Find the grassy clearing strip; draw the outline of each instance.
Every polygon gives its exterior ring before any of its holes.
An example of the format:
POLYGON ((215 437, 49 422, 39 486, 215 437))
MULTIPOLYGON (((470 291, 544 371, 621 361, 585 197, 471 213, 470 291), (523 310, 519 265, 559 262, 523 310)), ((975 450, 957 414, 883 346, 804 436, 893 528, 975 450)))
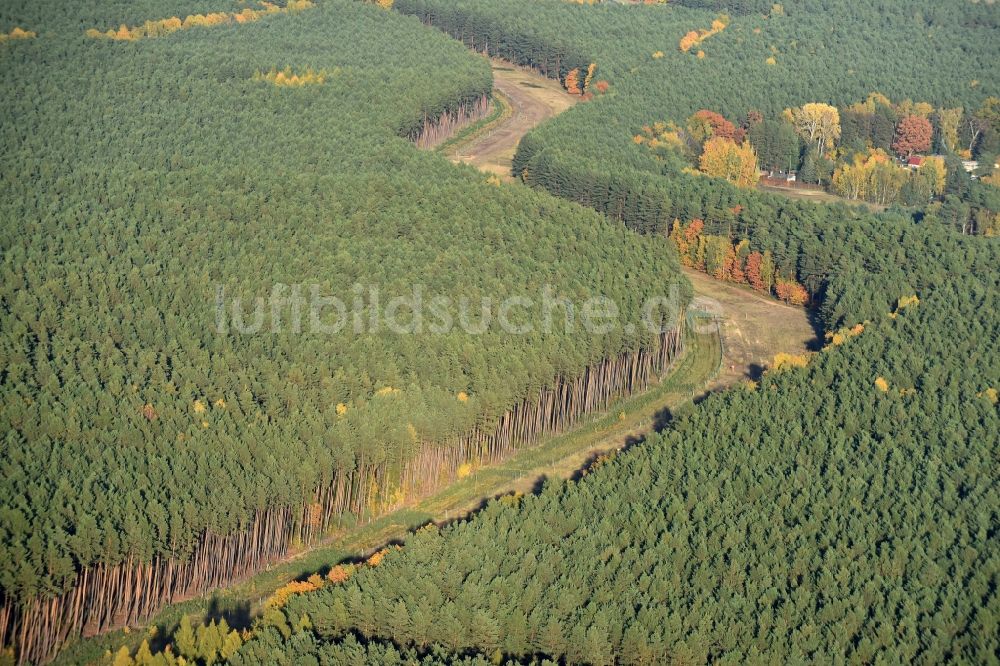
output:
POLYGON ((450 138, 436 147, 434 151, 440 153, 457 153, 463 147, 470 144, 508 119, 513 115, 513 107, 508 98, 495 88, 492 94, 494 110, 487 116, 467 126, 450 138))
POLYGON ((235 628, 249 627, 261 604, 273 591, 291 581, 328 569, 341 561, 364 557, 390 543, 403 541, 412 530, 431 522, 467 517, 488 499, 513 492, 531 492, 543 478, 567 478, 584 468, 595 455, 618 449, 643 437, 689 403, 718 372, 722 345, 716 333, 696 334, 688 331, 685 351, 667 377, 644 393, 616 401, 608 412, 595 414, 570 432, 546 439, 540 445, 523 450, 504 463, 480 469, 410 507, 404 507, 368 523, 331 535, 326 542, 233 586, 163 608, 144 630, 117 631, 71 644, 59 654, 56 664, 93 663, 126 644, 133 652, 145 638, 156 653, 168 642, 183 614, 205 619, 223 617, 235 628))

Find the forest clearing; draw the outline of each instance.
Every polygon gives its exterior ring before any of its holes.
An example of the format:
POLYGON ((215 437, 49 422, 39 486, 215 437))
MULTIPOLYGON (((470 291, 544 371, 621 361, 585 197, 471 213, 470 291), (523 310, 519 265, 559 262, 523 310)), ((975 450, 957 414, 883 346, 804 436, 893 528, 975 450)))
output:
POLYGON ((867 206, 870 210, 877 211, 885 210, 886 206, 869 202, 846 199, 821 189, 809 189, 767 184, 762 182, 758 186, 761 191, 768 192, 794 199, 819 203, 843 203, 856 206, 867 206))
POLYGON ((756 380, 772 363, 778 353, 801 355, 817 348, 819 344, 816 332, 809 320, 810 313, 802 307, 788 305, 744 287, 717 280, 700 271, 687 269, 683 272, 692 283, 695 295, 691 307, 718 313, 724 351, 724 357, 720 374, 708 384, 711 389, 725 388, 745 379, 756 380))

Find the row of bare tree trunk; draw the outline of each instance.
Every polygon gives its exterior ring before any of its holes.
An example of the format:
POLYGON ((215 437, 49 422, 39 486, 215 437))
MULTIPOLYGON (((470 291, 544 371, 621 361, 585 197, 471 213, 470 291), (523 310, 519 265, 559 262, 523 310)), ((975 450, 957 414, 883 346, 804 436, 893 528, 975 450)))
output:
POLYGON ((470 123, 475 122, 489 115, 493 109, 490 96, 484 94, 472 104, 460 107, 454 113, 446 113, 437 118, 426 117, 422 126, 416 136, 411 138, 417 147, 423 149, 430 149, 449 139, 460 129, 470 123))
POLYGON ((331 482, 316 490, 311 502, 301 507, 274 507, 256 512, 247 528, 225 536, 206 531, 187 560, 156 557, 150 563, 130 559, 112 564, 99 563, 81 570, 73 587, 59 596, 22 601, 0 596, 0 646, 14 646, 19 664, 49 661, 67 640, 77 635, 92 636, 118 627, 142 623, 163 606, 245 578, 282 559, 299 545, 315 543, 336 528, 345 514, 372 517, 430 493, 456 479, 463 464, 482 465, 499 462, 547 434, 561 432, 587 413, 607 408, 614 398, 642 390, 666 372, 683 347, 680 328, 663 333, 651 347, 623 354, 592 366, 576 379, 564 379, 508 410, 494 427, 478 429, 451 442, 424 443, 413 458, 392 469, 384 462, 374 466, 360 459, 355 471, 335 473, 331 482))

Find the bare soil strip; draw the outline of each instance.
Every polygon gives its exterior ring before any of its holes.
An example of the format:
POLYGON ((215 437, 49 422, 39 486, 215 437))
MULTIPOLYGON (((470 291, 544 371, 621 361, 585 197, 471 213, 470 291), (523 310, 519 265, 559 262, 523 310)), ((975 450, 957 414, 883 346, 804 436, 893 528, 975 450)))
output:
POLYGON ((449 153, 449 158, 454 162, 465 162, 485 172, 494 174, 507 181, 513 180, 511 169, 513 157, 519 142, 526 133, 544 120, 564 111, 577 102, 578 98, 567 94, 557 81, 546 78, 531 70, 523 69, 502 61, 493 60, 494 88, 507 99, 512 108, 512 113, 503 121, 486 132, 453 147, 449 153))

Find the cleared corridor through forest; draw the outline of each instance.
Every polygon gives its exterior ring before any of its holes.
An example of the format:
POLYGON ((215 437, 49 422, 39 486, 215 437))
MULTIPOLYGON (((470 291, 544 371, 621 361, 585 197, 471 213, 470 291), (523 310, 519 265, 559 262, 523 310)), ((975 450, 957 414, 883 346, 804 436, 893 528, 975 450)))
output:
POLYGON ((467 163, 483 171, 494 174, 506 181, 513 180, 511 169, 512 160, 521 138, 529 131, 543 121, 566 110, 580 99, 565 92, 558 81, 543 77, 539 73, 497 60, 492 60, 492 66, 495 90, 511 108, 509 115, 494 125, 483 128, 483 132, 476 132, 466 141, 462 141, 448 151, 448 157, 454 162, 467 163))
MULTIPOLYGON (((718 281, 694 270, 686 270, 685 274, 693 285, 698 302, 718 315, 724 353, 720 374, 706 387, 713 390, 723 388, 746 378, 756 378, 778 352, 802 354, 815 345, 815 333, 804 308, 790 306, 741 286, 718 281)), ((569 95, 556 80, 544 77, 540 73, 497 60, 492 60, 495 89, 512 108, 507 117, 451 147, 447 155, 454 162, 463 162, 509 181, 515 180, 511 171, 512 159, 523 136, 540 123, 568 109, 579 101, 579 97, 569 95)))
MULTIPOLYGON (((565 479, 584 473, 594 462, 639 441, 666 424, 672 415, 708 391, 719 390, 755 375, 778 352, 798 354, 807 350, 815 336, 804 309, 789 306, 740 286, 715 280, 702 273, 684 270, 694 287, 696 300, 692 308, 712 313, 719 322, 718 333, 689 334, 684 355, 678 360, 672 372, 648 390, 616 402, 608 411, 592 415, 564 434, 544 438, 537 446, 523 449, 505 462, 472 470, 469 475, 431 495, 363 525, 337 531, 312 548, 295 552, 287 560, 243 581, 164 608, 148 624, 162 634, 171 630, 184 613, 196 617, 225 617, 231 626, 246 627, 260 611, 262 601, 285 583, 328 568, 345 559, 362 558, 390 543, 405 540, 410 531, 429 522, 443 523, 470 517, 488 498, 535 491, 545 478, 565 479)), ((558 82, 502 62, 493 61, 495 87, 511 107, 511 114, 450 148, 448 157, 511 181, 510 163, 522 137, 539 123, 571 107, 579 99, 564 92, 558 82)), ((77 663, 126 644, 134 651, 147 632, 118 631, 72 643, 60 656, 58 663, 77 663)))

